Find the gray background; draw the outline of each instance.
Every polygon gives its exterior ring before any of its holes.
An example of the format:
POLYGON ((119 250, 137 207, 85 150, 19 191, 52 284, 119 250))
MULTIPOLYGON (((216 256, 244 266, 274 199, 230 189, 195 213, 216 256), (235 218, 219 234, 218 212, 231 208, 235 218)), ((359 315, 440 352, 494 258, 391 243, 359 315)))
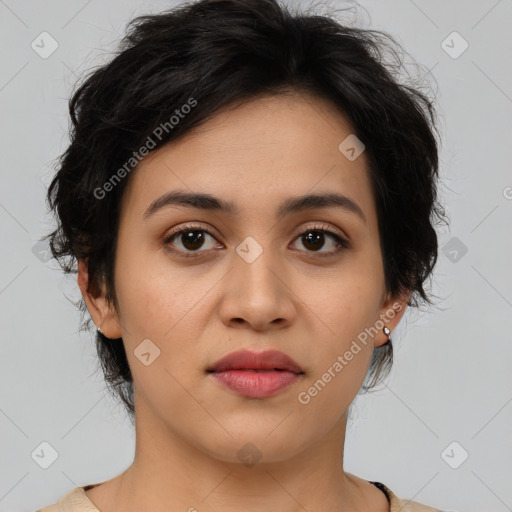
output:
MULTIPOLYGON (((420 315, 409 311, 393 336, 396 356, 393 372, 380 391, 356 399, 346 441, 345 469, 363 478, 382 481, 400 496, 441 508, 461 511, 512 510, 512 345, 509 332, 512 309, 511 235, 512 199, 511 149, 512 101, 512 74, 510 69, 512 5, 511 0, 459 1, 396 0, 383 2, 364 0, 355 21, 360 27, 382 29, 394 36, 437 84, 443 139, 441 196, 451 218, 451 227, 440 231, 442 247, 433 290, 442 297, 439 308, 420 315), (465 43, 451 32, 457 31, 470 47, 455 59, 465 43), (469 456, 460 466, 465 451, 469 456)), ((43 198, 53 172, 51 163, 66 149, 68 124, 67 99, 78 76, 94 65, 103 62, 133 15, 161 11, 176 2, 108 1, 30 1, 0 0, 0 40, 3 51, 0 71, 1 145, 0 227, 3 251, 0 273, 1 354, 0 437, 0 511, 31 511, 55 501, 75 486, 100 482, 121 473, 131 462, 134 451, 134 434, 122 408, 106 395, 90 335, 78 332, 79 315, 69 299, 79 298, 74 278, 62 277, 54 261, 44 262, 33 251, 34 244, 51 227, 43 198), (30 45, 45 30, 59 43, 56 51, 44 60, 30 45), (45 470, 30 456, 45 441, 57 451, 59 457, 45 470)), ((345 3, 332 1, 331 7, 345 7, 345 3)))

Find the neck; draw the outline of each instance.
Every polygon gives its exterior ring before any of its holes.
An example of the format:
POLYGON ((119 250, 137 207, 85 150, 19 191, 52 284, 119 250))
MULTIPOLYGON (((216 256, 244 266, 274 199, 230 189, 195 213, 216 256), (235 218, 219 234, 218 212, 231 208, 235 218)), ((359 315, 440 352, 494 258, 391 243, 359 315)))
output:
POLYGON ((241 450, 244 457, 239 460, 221 460, 197 446, 192 445, 160 422, 157 417, 138 407, 136 419, 136 451, 133 464, 116 479, 115 499, 116 509, 129 511, 148 509, 157 512, 171 509, 202 512, 222 510, 226 512, 243 510, 247 512, 266 510, 279 510, 285 512, 300 512, 317 509, 320 502, 322 510, 359 510, 359 505, 362 501, 361 480, 343 471, 343 453, 346 424, 346 412, 331 430, 316 442, 287 457, 270 459, 256 448, 247 446, 241 450), (252 466, 249 457, 253 452, 253 461, 262 458, 252 466))

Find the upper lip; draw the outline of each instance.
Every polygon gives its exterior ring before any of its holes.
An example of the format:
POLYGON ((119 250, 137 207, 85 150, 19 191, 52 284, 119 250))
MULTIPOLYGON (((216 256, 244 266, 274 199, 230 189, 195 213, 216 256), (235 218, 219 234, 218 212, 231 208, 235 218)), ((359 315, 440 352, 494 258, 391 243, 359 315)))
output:
POLYGON ((290 357, 282 352, 274 350, 269 350, 261 352, 255 352, 247 350, 240 350, 231 353, 214 363, 208 370, 210 372, 219 372, 231 370, 279 370, 288 371, 299 374, 303 372, 302 368, 290 357))

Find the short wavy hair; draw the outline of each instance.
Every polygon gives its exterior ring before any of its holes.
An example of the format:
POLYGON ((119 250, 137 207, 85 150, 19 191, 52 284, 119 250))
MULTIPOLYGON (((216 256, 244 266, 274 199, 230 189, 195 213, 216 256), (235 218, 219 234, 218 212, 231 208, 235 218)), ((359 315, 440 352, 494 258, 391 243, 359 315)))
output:
MULTIPOLYGON (((409 306, 432 304, 432 295, 424 288, 438 257, 436 222, 443 220, 443 210, 437 199, 438 163, 438 134, 434 102, 418 83, 399 80, 404 51, 388 33, 345 26, 331 16, 292 11, 275 0, 200 0, 158 14, 139 16, 130 22, 116 52, 109 62, 92 70, 74 90, 68 106, 72 123, 68 148, 58 159, 57 172, 47 191, 48 206, 57 216, 57 228, 49 234, 51 252, 66 273, 77 273, 77 259, 85 260, 92 290, 104 283, 109 304, 117 305, 114 283, 114 260, 121 202, 129 177, 118 182, 104 198, 98 199, 98 192, 160 126, 193 97, 196 103, 177 123, 160 135, 152 151, 179 137, 210 118, 223 107, 263 95, 291 91, 306 92, 329 100, 347 115, 365 148, 377 211, 386 289, 395 296, 412 291, 409 306)), ((96 332, 96 347, 108 388, 122 400, 133 422, 134 413, 133 381, 122 340, 111 340, 96 332)), ((362 390, 370 390, 390 371, 393 353, 392 343, 375 348, 362 390)), ((92 324, 83 299, 76 304, 82 312, 81 327, 87 330, 92 324)))

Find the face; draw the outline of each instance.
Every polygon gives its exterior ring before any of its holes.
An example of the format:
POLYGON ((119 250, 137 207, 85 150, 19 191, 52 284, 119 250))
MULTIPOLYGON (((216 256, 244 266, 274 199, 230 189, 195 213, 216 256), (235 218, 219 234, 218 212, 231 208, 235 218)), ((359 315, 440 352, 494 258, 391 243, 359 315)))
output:
POLYGON ((407 303, 386 295, 375 204, 364 151, 357 159, 348 159, 337 147, 354 131, 347 119, 326 100, 298 93, 260 98, 221 112, 185 137, 149 154, 133 172, 123 198, 115 264, 115 284, 119 310, 108 309, 102 297, 85 297, 94 320, 108 337, 122 337, 135 383, 136 414, 150 424, 220 460, 237 462, 239 450, 250 441, 262 453, 262 462, 276 462, 315 445, 330 432, 342 431, 346 412, 364 380, 374 347, 387 341, 381 325, 394 329, 407 303), (247 397, 229 388, 207 371, 218 360, 241 348, 256 352, 277 349, 296 361, 303 371, 287 386, 268 397, 247 397), (230 202, 232 211, 216 208, 213 200, 202 206, 158 200, 167 193, 176 192, 211 195, 222 205, 230 202), (339 204, 302 203, 302 208, 282 208, 307 195, 337 194, 339 204))

